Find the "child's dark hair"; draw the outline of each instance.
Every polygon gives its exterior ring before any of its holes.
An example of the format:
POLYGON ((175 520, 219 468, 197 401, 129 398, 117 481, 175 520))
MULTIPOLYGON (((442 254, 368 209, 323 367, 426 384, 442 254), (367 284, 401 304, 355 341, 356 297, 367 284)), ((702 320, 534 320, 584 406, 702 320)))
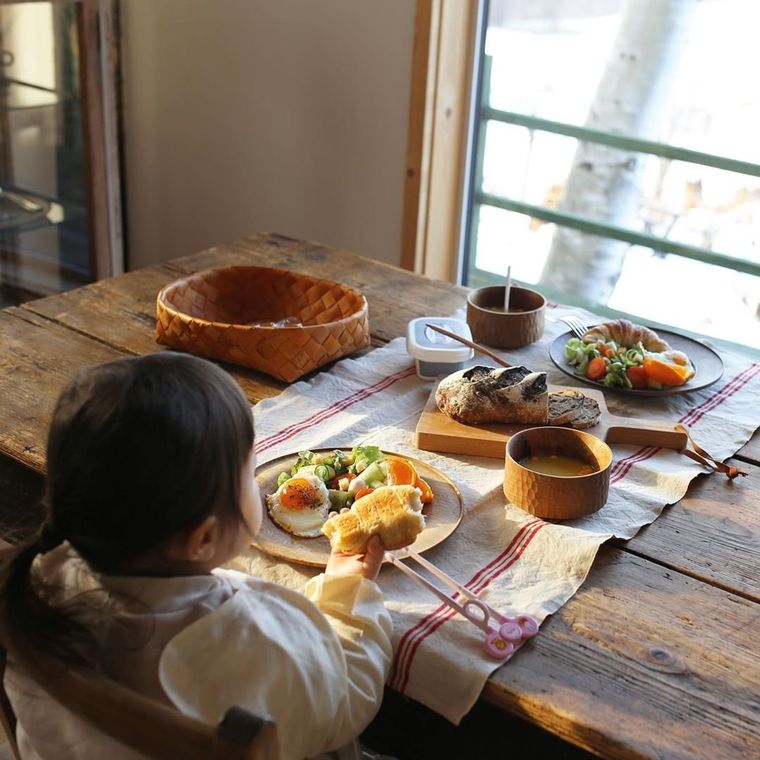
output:
POLYGON ((126 562, 141 555, 183 529, 215 513, 224 524, 237 525, 242 518, 240 503, 241 472, 254 444, 251 408, 238 385, 228 374, 210 362, 185 354, 163 352, 96 365, 78 372, 61 392, 53 415, 47 444, 47 517, 41 531, 28 542, 5 553, 0 580, 0 618, 6 634, 71 660, 73 651, 67 640, 82 639, 82 623, 47 604, 40 596, 31 569, 34 557, 67 540, 95 570, 116 574, 126 562))

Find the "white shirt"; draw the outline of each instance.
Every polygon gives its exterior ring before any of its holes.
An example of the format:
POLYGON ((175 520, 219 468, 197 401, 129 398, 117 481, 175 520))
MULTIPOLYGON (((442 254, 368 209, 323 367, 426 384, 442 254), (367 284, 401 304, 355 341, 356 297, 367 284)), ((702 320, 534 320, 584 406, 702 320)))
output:
MULTIPOLYGON (((377 584, 358 577, 317 576, 307 583, 303 594, 232 570, 216 570, 210 575, 159 578, 97 575, 66 544, 35 561, 35 567, 50 586, 60 589, 50 600, 55 604, 80 598, 103 611, 105 670, 122 684, 174 706, 187 714, 215 725, 230 706, 238 705, 276 721, 283 760, 298 760, 347 744, 363 730, 378 710, 391 657, 391 623, 377 584)), ((108 758, 112 760, 131 760, 138 757, 59 705, 15 667, 11 658, 5 684, 18 719, 17 735, 24 760, 108 758)))

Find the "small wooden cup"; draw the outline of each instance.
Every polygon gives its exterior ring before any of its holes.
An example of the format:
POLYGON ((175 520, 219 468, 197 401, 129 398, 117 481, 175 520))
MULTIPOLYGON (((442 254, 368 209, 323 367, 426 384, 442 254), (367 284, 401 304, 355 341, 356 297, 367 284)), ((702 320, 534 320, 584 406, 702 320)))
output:
POLYGON ((486 307, 503 308, 505 286, 490 286, 473 290, 469 293, 467 301, 467 322, 471 329, 473 341, 500 348, 518 348, 534 342, 543 335, 546 299, 539 293, 530 289, 514 286, 510 290, 509 308, 522 310, 514 312, 493 311, 486 307))
POLYGON ((609 491, 610 470, 613 458, 611 449, 600 439, 588 433, 567 428, 549 426, 525 429, 510 437, 506 447, 504 482, 504 494, 510 502, 539 517, 555 520, 573 519, 596 512, 606 503, 609 491), (574 476, 559 476, 539 473, 522 466, 519 462, 527 457, 537 455, 560 455, 580 459, 596 469, 590 474, 574 476))

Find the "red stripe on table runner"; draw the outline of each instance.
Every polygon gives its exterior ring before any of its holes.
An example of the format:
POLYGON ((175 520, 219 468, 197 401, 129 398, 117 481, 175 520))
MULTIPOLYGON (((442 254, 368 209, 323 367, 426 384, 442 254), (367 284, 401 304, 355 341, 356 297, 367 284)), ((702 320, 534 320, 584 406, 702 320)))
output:
POLYGON ((751 381, 760 371, 760 365, 753 363, 748 367, 730 383, 723 388, 724 394, 731 384, 735 384, 730 388, 730 392, 719 399, 710 399, 694 409, 686 416, 695 415, 689 419, 682 418, 680 422, 694 424, 700 420, 710 411, 720 404, 724 399, 734 395, 751 381))
MULTIPOLYGON (((408 683, 412 662, 421 643, 456 613, 445 603, 429 614, 406 632, 397 651, 391 683, 398 690, 403 693, 408 683)), ((483 590, 517 561, 539 530, 548 524, 540 520, 533 519, 524 524, 515 535, 506 549, 492 561, 478 571, 464 586, 476 594, 483 590)))
POLYGON ((610 484, 617 483, 625 477, 631 469, 634 464, 638 462, 644 461, 654 455, 660 449, 656 447, 645 447, 633 453, 614 463, 611 469, 610 484))
MULTIPOLYGON (((698 405, 692 408, 678 420, 683 424, 694 424, 729 398, 733 396, 757 375, 760 370, 760 365, 752 363, 723 386, 698 405)), ((650 458, 659 451, 661 447, 646 447, 614 463, 611 472, 611 483, 616 483, 626 476, 635 463, 642 462, 650 458)))
POLYGON ((277 432, 258 441, 254 447, 257 454, 270 448, 305 429, 321 422, 337 414, 341 411, 380 392, 398 381, 415 374, 415 367, 410 367, 383 378, 372 385, 362 388, 348 396, 338 400, 305 419, 290 425, 277 432))

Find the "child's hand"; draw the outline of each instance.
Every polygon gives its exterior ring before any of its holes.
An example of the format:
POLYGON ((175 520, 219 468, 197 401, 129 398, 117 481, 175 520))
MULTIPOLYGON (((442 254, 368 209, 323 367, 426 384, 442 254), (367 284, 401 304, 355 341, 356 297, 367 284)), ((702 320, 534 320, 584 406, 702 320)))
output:
POLYGON ((325 574, 336 576, 361 575, 365 578, 373 581, 377 579, 384 555, 384 548, 379 536, 375 535, 369 539, 366 553, 359 555, 348 555, 332 551, 325 570, 325 574))

